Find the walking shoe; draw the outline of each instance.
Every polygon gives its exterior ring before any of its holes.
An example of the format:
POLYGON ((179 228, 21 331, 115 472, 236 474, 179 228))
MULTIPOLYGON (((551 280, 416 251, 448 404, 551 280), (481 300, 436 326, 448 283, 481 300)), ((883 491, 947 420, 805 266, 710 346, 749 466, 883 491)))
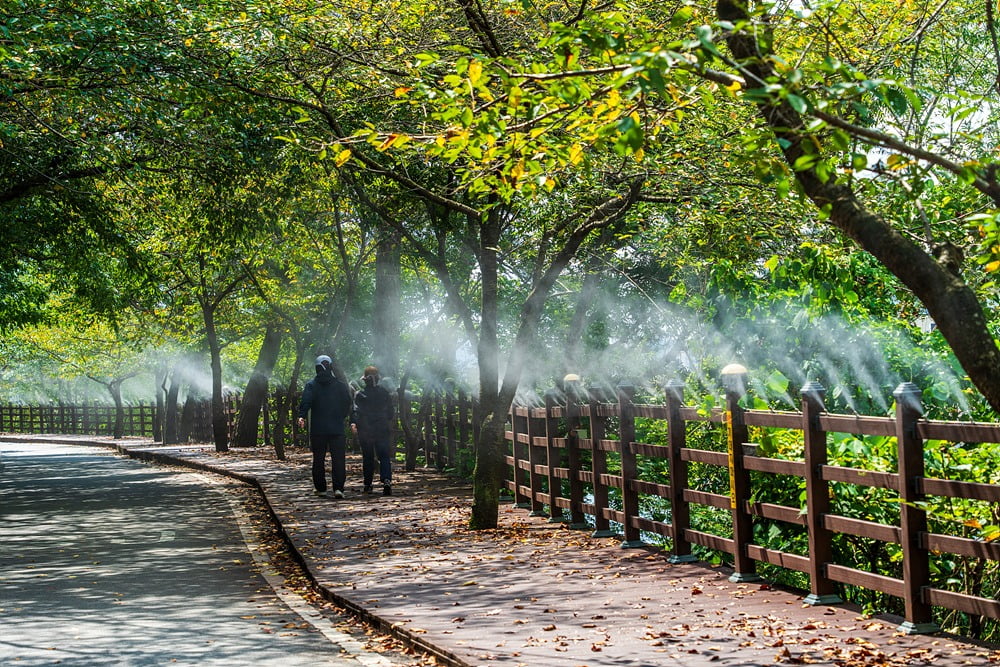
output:
POLYGON ((383 487, 383 495, 386 496, 390 496, 392 495, 392 491, 391 486, 390 484, 385 484, 383 487))
POLYGON ((333 497, 337 499, 342 499, 344 498, 344 494, 342 490, 335 490, 333 493, 333 497))
POLYGON ((373 493, 373 486, 371 485, 365 485, 363 489, 363 493, 365 494, 369 494, 373 493))
POLYGON ((317 490, 314 492, 316 496, 321 497, 327 497, 327 492, 324 490, 317 490))

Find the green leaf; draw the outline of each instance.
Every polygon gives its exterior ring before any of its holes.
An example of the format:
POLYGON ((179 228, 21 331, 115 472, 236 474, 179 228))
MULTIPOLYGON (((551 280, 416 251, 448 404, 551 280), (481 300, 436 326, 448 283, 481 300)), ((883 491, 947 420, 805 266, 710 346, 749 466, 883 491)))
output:
POLYGON ((790 93, 785 97, 791 107, 797 112, 804 115, 808 109, 808 105, 805 99, 793 93, 790 93))

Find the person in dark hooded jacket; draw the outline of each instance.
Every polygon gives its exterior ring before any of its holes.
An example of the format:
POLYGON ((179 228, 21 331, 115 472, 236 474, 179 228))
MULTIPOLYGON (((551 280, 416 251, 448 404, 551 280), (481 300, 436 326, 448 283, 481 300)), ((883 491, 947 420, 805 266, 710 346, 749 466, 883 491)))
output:
POLYGON ((316 376, 305 385, 299 406, 298 425, 305 428, 308 419, 310 447, 312 452, 312 478, 316 495, 325 497, 327 492, 325 468, 326 454, 330 452, 333 496, 342 499, 346 478, 346 453, 345 422, 351 411, 352 401, 349 386, 333 375, 331 357, 321 354, 315 361, 316 376))
POLYGON ((367 366, 364 371, 363 381, 364 387, 354 395, 354 408, 351 418, 352 431, 357 434, 362 453, 364 493, 372 493, 376 458, 379 463, 380 483, 383 488, 383 495, 391 495, 393 452, 391 442, 391 434, 395 419, 395 407, 390 392, 380 385, 380 375, 376 366, 367 366))

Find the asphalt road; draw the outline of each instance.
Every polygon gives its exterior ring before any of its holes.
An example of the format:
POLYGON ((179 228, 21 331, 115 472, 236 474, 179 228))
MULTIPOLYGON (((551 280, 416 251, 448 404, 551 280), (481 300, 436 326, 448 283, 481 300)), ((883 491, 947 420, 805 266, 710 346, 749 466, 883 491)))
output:
POLYGON ((296 597, 273 590, 276 574, 253 559, 262 557, 245 542, 231 496, 199 474, 169 470, 126 459, 99 448, 68 445, 0 442, 3 469, 0 473, 0 665, 323 665, 381 667, 400 663, 366 651, 362 645, 296 597))

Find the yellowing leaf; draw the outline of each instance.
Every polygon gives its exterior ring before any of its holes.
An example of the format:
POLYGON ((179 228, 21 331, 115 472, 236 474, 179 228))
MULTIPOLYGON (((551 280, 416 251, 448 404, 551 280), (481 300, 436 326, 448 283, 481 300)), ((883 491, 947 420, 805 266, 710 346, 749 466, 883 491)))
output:
POLYGON ((478 84, 482 77, 482 64, 476 60, 469 64, 468 73, 470 82, 474 85, 478 85, 478 84))
POLYGON ((523 176, 525 172, 524 165, 523 161, 520 161, 512 167, 510 172, 511 178, 515 181, 519 180, 523 176))
POLYGON ((903 168, 908 165, 910 161, 902 155, 897 154, 893 154, 888 157, 886 164, 890 170, 898 170, 903 168))
POLYGON ((382 152, 395 145, 404 143, 410 139, 405 135, 394 133, 388 136, 376 149, 382 152))
POLYGON ((351 157, 352 153, 349 149, 345 149, 336 155, 335 164, 338 168, 339 167, 346 163, 351 157))

